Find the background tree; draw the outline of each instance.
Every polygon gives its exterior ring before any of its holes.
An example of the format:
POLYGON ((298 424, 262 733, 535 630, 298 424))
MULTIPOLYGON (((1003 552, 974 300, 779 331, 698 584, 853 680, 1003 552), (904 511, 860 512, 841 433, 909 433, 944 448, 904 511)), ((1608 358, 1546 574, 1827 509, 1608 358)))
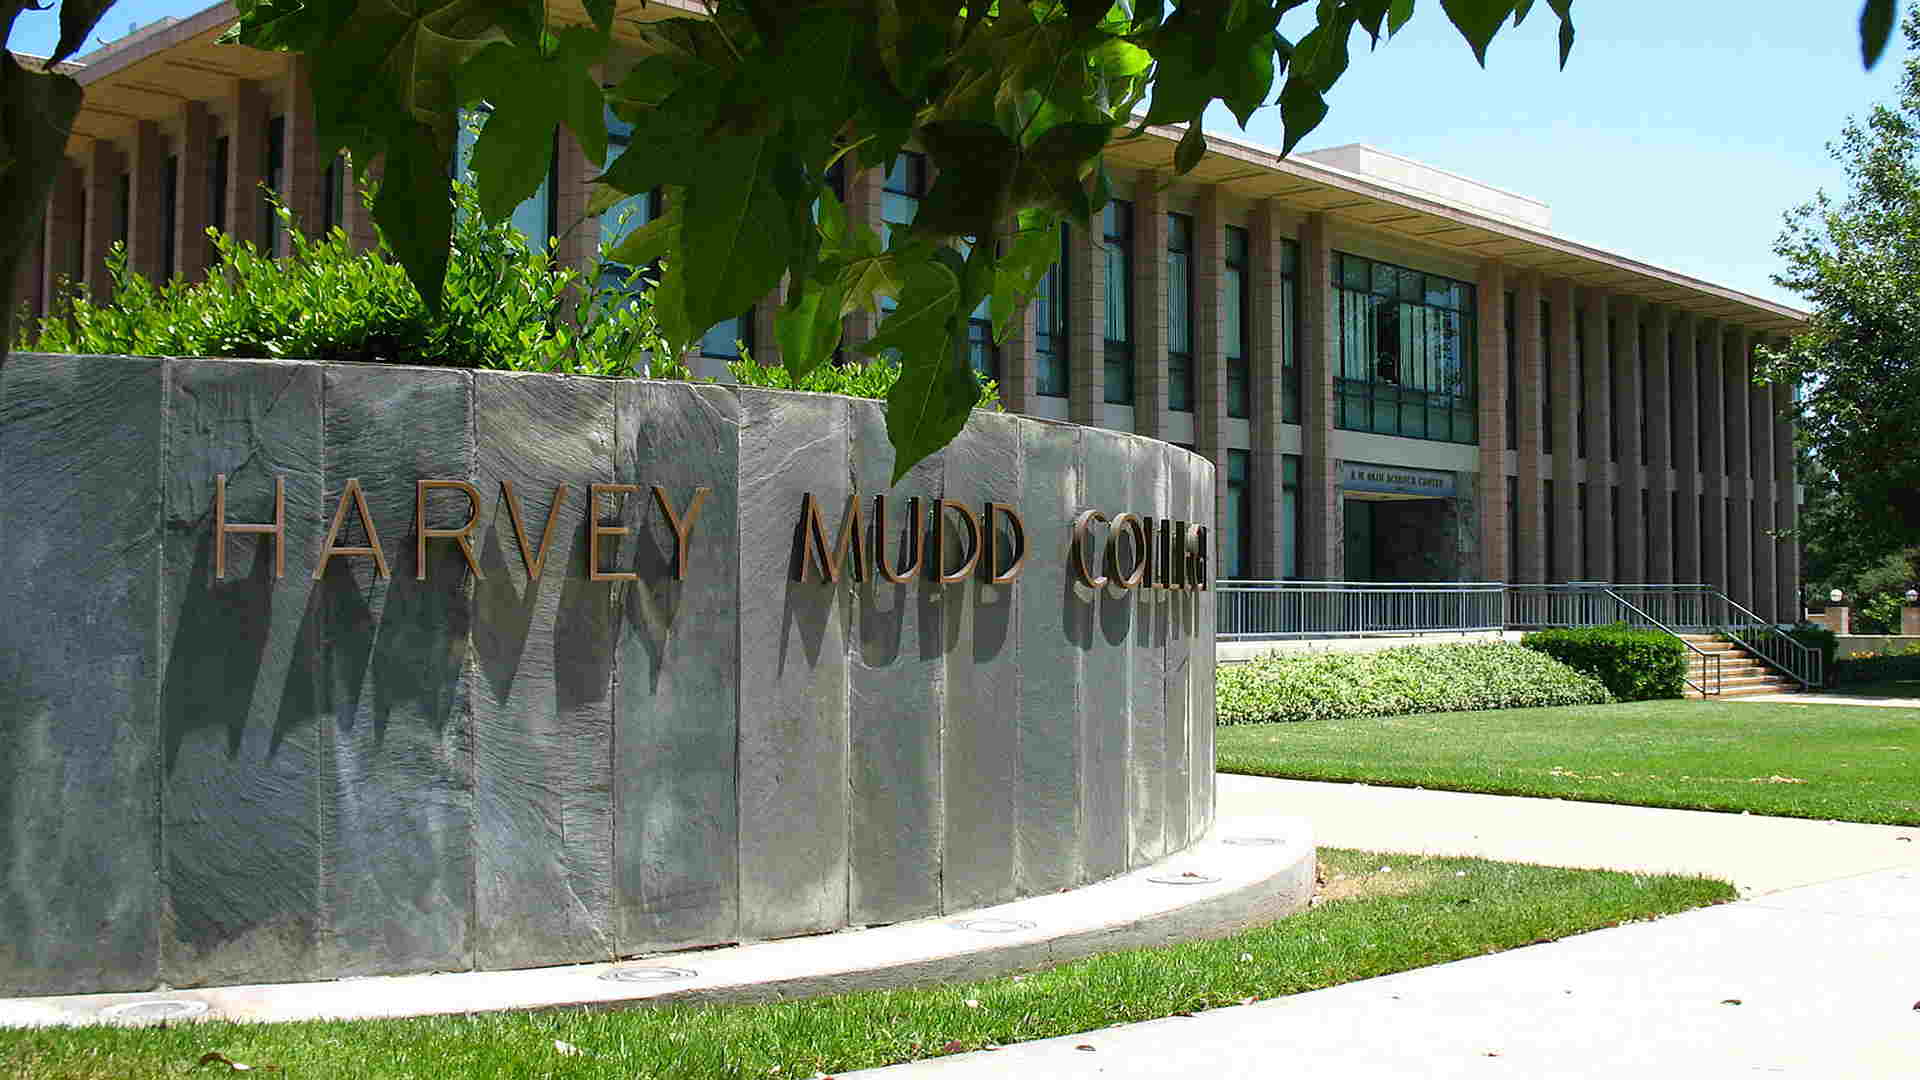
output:
POLYGON ((1848 175, 1848 191, 1838 202, 1824 192, 1789 213, 1775 250, 1788 267, 1773 280, 1807 298, 1814 310, 1809 326, 1783 349, 1766 353, 1765 378, 1801 387, 1794 415, 1803 447, 1810 453, 1809 483, 1821 492, 1809 535, 1834 547, 1833 556, 1847 565, 1876 563, 1905 547, 1920 544, 1920 156, 1920 12, 1910 13, 1900 28, 1908 46, 1898 99, 1848 122, 1829 150, 1848 175))

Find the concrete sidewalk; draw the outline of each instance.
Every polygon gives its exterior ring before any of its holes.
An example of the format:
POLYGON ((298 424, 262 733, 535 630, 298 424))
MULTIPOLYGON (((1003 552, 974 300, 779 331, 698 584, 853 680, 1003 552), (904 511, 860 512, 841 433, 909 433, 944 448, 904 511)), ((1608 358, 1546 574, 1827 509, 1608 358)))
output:
POLYGON ((1755 1076, 1913 1078, 1920 1069, 1920 830, 1528 799, 1221 776, 1221 812, 1283 805, 1309 819, 1323 845, 1464 854, 1564 865, 1691 871, 1729 878, 1752 898, 1673 917, 1250 1005, 841 1076, 886 1080, 981 1077, 1113 1078, 1183 1076, 1484 1077, 1755 1076))

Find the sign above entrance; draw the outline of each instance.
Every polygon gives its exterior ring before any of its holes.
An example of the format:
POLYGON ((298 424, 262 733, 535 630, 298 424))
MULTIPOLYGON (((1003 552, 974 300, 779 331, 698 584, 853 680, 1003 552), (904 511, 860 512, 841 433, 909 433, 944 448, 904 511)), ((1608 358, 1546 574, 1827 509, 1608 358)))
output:
POLYGON ((1452 472, 1346 461, 1341 463, 1340 488, 1346 492, 1362 492, 1423 497, 1450 498, 1456 494, 1456 475, 1452 472))

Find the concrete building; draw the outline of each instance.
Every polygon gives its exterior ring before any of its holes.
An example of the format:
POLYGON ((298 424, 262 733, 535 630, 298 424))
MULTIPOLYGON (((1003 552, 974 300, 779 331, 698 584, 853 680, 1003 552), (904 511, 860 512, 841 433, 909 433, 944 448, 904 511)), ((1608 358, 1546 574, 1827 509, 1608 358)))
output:
MULTIPOLYGON (((1022 328, 1000 348, 978 325, 974 353, 1012 411, 1134 431, 1197 449, 1218 465, 1218 576, 1255 579, 1708 582, 1767 618, 1795 618, 1795 544, 1774 535, 1795 522, 1792 433, 1781 417, 1790 389, 1751 382, 1754 347, 1792 333, 1805 318, 1793 309, 1553 235, 1547 204, 1357 144, 1276 159, 1272 151, 1215 135, 1199 168, 1177 179, 1168 173, 1175 130, 1115 148, 1108 161, 1118 198, 1104 214, 1102 234, 1066 229, 1060 263, 1022 328)), ((213 42, 235 14, 224 4, 162 23, 79 59, 71 70, 87 90, 36 260, 15 284, 16 300, 42 312, 63 276, 104 291, 107 248, 124 240, 133 267, 151 276, 204 272, 209 223, 270 246, 283 245, 256 187, 275 186, 304 223, 372 240, 343 163, 319 158, 299 60, 213 42)), ((549 184, 515 218, 536 243, 557 238, 561 258, 584 261, 623 213, 629 228, 657 207, 645 196, 581 229, 592 163, 561 133, 549 184)), ((874 224, 907 221, 928 180, 925 160, 907 154, 890 170, 853 176, 844 194, 851 215, 874 224)), ((706 336, 703 364, 716 374, 741 340, 772 360, 775 296, 706 336)), ((871 319, 852 318, 850 337, 871 335, 871 319)), ((676 14, 675 5, 653 4, 642 17, 676 14)))

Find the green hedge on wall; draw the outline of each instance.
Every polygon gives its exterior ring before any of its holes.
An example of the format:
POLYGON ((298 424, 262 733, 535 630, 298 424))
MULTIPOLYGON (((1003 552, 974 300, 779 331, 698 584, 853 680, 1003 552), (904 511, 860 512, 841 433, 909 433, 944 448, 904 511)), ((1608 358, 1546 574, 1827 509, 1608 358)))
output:
POLYGON ((1833 667, 1835 685, 1842 691, 1868 684, 1899 681, 1920 680, 1920 643, 1893 651, 1860 653, 1838 660, 1833 667))
POLYGON ((1606 626, 1544 630, 1526 634, 1521 643, 1524 647, 1544 653, 1601 681, 1618 701, 1635 701, 1682 697, 1688 665, 1687 648, 1681 641, 1660 631, 1637 629, 1621 624, 1606 626))
POLYGON ((1246 663, 1220 665, 1216 677, 1217 713, 1220 724, 1254 723, 1526 707, 1608 703, 1614 700, 1601 683, 1541 653, 1507 643, 1484 643, 1405 646, 1367 653, 1326 652, 1270 654, 1246 663))

